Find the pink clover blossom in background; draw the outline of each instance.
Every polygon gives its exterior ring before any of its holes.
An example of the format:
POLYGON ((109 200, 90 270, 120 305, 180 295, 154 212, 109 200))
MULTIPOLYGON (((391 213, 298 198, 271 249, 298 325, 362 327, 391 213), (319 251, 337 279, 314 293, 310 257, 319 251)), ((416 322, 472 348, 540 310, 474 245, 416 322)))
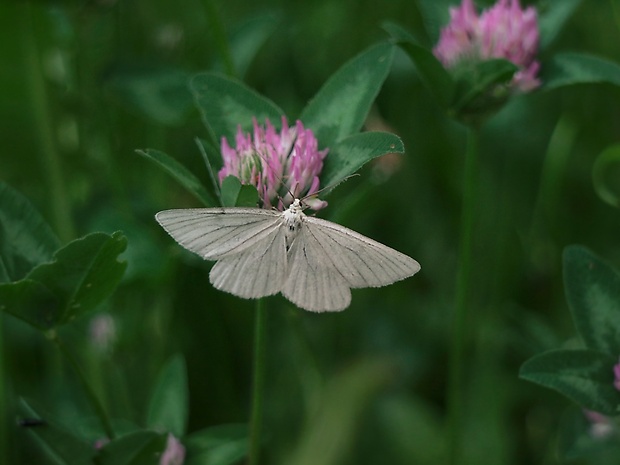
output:
POLYGON ((117 336, 117 330, 115 321, 111 314, 102 313, 93 317, 89 326, 90 340, 93 347, 102 354, 111 351, 117 336))
POLYGON ((620 391, 620 362, 613 366, 614 376, 614 386, 616 389, 620 391))
POLYGON ((608 417, 598 412, 584 409, 583 411, 584 415, 590 423, 590 436, 595 439, 604 439, 608 437, 614 433, 615 428, 612 420, 608 417))
POLYGON ((540 85, 540 81, 537 77, 540 65, 536 58, 539 40, 539 32, 536 8, 531 6, 522 9, 518 0, 500 0, 492 7, 482 12, 480 16, 477 16, 473 0, 462 0, 461 6, 450 9, 450 23, 441 30, 439 42, 433 50, 436 57, 448 68, 452 68, 464 61, 479 61, 497 58, 509 60, 519 68, 512 81, 514 87, 523 92, 531 91, 540 85))
POLYGON ((185 448, 177 438, 170 433, 168 435, 166 448, 162 454, 160 458, 160 465, 182 465, 184 461, 186 452, 185 448))
MULTIPOLYGON (((265 125, 259 125, 255 118, 253 122, 253 133, 244 133, 239 126, 235 139, 235 148, 231 147, 226 138, 222 138, 221 148, 224 165, 218 174, 220 185, 227 176, 235 176, 244 184, 252 185, 256 187, 265 209, 276 207, 281 210, 289 206, 295 198, 311 196, 319 190, 319 176, 323 167, 323 161, 329 150, 318 150, 318 142, 312 131, 304 127, 299 119, 293 127, 289 127, 286 118, 282 116, 282 128, 278 133, 268 119, 265 125)), ((325 207, 327 203, 315 197, 303 201, 311 208, 315 210, 325 207)))

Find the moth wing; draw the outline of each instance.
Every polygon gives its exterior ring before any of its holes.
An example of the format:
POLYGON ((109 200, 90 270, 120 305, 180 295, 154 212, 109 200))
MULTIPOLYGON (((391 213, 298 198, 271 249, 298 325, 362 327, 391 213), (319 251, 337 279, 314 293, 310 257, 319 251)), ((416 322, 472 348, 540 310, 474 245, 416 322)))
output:
POLYGON ((418 262, 412 258, 387 246, 345 227, 322 219, 311 217, 304 217, 304 229, 307 237, 306 242, 312 242, 322 248, 324 256, 329 260, 327 266, 334 270, 340 278, 346 282, 351 288, 378 287, 388 285, 411 276, 421 270, 418 262))
POLYGON ((326 255, 324 250, 313 235, 308 235, 303 225, 288 252, 288 274, 282 293, 286 298, 301 308, 314 312, 335 311, 343 310, 350 305, 351 295, 348 284, 330 264, 330 259, 326 255))
POLYGON ((215 288, 243 298, 259 298, 280 292, 284 284, 287 273, 287 257, 284 225, 280 223, 277 227, 271 229, 269 233, 259 239, 252 239, 252 246, 246 248, 237 254, 229 254, 217 261, 210 272, 210 281, 215 288))
POLYGON ((213 260, 240 253, 246 249, 254 247, 256 243, 270 236, 280 224, 280 212, 259 209, 243 208, 208 208, 204 209, 178 209, 162 211, 156 214, 156 218, 160 225, 182 246, 206 259, 213 260))

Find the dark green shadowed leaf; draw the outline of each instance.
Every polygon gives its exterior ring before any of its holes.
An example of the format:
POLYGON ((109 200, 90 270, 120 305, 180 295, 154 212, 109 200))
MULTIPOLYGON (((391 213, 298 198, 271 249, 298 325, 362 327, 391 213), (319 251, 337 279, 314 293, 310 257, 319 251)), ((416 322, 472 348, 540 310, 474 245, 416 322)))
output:
POLYGON ((543 65, 540 78, 543 84, 541 88, 544 90, 554 89, 558 87, 577 84, 600 83, 608 83, 620 86, 620 65, 614 62, 590 55, 577 53, 557 53, 550 60, 543 65))
POLYGON ((394 46, 387 43, 382 43, 369 48, 345 64, 334 74, 327 81, 304 109, 299 118, 304 123, 305 127, 312 129, 318 141, 320 147, 330 147, 342 139, 359 131, 363 124, 370 108, 390 70, 394 53, 394 46))
POLYGON ((419 9, 431 43, 436 43, 439 39, 441 29, 449 23, 450 19, 449 8, 458 6, 459 1, 449 0, 418 0, 416 3, 419 9))
POLYGON ((325 165, 322 171, 321 178, 321 185, 324 187, 333 187, 342 181, 348 176, 354 173, 366 163, 375 158, 388 153, 404 153, 404 146, 400 138, 393 134, 381 132, 364 132, 349 137, 330 147, 330 151, 325 159, 325 165))
POLYGON ((454 69, 454 74, 456 81, 456 88, 452 110, 457 113, 476 114, 480 112, 486 113, 503 104, 510 95, 510 91, 506 86, 518 70, 517 66, 508 60, 498 59, 493 59, 480 62, 464 64, 454 69))
POLYGON ((248 427, 244 424, 232 424, 230 425, 222 425, 198 431, 188 436, 184 442, 186 449, 186 465, 230 465, 235 464, 247 454, 248 450, 248 427))
POLYGON ((189 76, 187 72, 173 68, 148 68, 144 69, 131 69, 114 71, 107 78, 105 82, 107 90, 117 97, 121 102, 145 116, 165 125, 180 125, 184 123, 193 108, 192 96, 188 86, 189 76))
POLYGON ((155 431, 168 432, 179 438, 185 434, 187 423, 189 404, 189 398, 187 380, 187 372, 185 362, 181 355, 176 355, 167 363, 161 371, 154 389, 149 405, 147 426, 155 431))
POLYGON ((601 199, 613 207, 620 208, 620 144, 615 144, 608 147, 597 157, 592 170, 592 177, 594 188, 601 199))
POLYGON ((276 29, 279 21, 279 15, 271 13, 255 16, 238 24, 232 33, 230 39, 230 47, 235 69, 239 77, 243 77, 259 50, 276 29))
POLYGON ((137 150, 136 152, 152 161, 171 175, 186 189, 191 193, 206 206, 211 207, 217 205, 217 201, 206 189, 196 176, 184 166, 176 160, 163 152, 151 149, 137 150))
POLYGON ((614 357, 620 357, 620 275, 608 265, 582 246, 569 246, 564 250, 563 259, 565 291, 568 303, 572 313, 576 328, 589 349, 601 351, 614 357))
POLYGON ((580 4, 582 0, 562 0, 560 1, 549 1, 543 2, 538 6, 539 18, 540 42, 540 49, 544 50, 550 45, 560 32, 566 22, 580 4))
POLYGON ((255 187, 251 185, 242 185, 238 178, 232 175, 227 177, 223 180, 221 191, 222 201, 223 207, 257 207, 259 199, 258 193, 255 187))
POLYGON ((554 350, 535 356, 524 363, 520 370, 519 376, 524 379, 558 391, 584 408, 608 415, 617 415, 620 404, 620 392, 615 389, 613 368, 618 359, 600 352, 589 350, 554 350))
POLYGON ((59 463, 63 465, 91 465, 95 450, 92 444, 74 435, 65 428, 57 424, 50 418, 43 416, 38 412, 23 399, 20 399, 18 406, 19 424, 31 426, 21 426, 26 430, 42 445, 43 449, 50 459, 52 463, 59 463), (28 418, 28 422, 23 420, 28 418))
POLYGON ((275 127, 279 127, 284 112, 272 102, 254 91, 239 81, 216 74, 202 73, 193 76, 190 83, 195 102, 201 113, 204 121, 214 140, 224 136, 232 144, 239 125, 247 132, 252 128, 252 118, 255 117, 259 124, 264 124, 268 118, 275 127))
POLYGON ((167 434, 150 431, 138 431, 121 437, 110 442, 100 449, 94 461, 95 465, 159 465, 162 452, 165 450, 167 441, 167 434))
POLYGON ((419 74, 421 80, 437 100, 440 106, 445 109, 449 107, 453 99, 455 88, 455 83, 449 72, 445 68, 441 62, 435 57, 432 51, 420 45, 410 33, 398 25, 390 22, 386 22, 382 26, 393 38, 397 40, 398 44, 408 55, 415 65, 419 74))
POLYGON ((126 249, 126 238, 118 232, 111 236, 103 233, 94 233, 73 241, 57 251, 52 262, 42 264, 33 269, 24 279, 13 283, 0 284, 0 310, 5 311, 41 329, 48 329, 68 322, 94 308, 110 295, 122 277, 126 268, 126 263, 117 261, 118 256, 126 249))
POLYGON ((51 259, 54 253, 60 246, 59 240, 45 221, 29 201, 22 195, 0 181, 0 282, 15 281, 21 279, 35 266, 51 259))

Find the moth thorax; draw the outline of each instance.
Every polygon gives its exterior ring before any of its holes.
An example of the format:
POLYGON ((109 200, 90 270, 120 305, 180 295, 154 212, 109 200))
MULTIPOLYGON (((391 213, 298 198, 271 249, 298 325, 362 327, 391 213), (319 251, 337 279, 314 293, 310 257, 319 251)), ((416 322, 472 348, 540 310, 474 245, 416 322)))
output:
POLYGON ((283 218, 285 223, 287 235, 295 235, 301 226, 303 213, 299 200, 295 199, 288 209, 283 212, 283 218))

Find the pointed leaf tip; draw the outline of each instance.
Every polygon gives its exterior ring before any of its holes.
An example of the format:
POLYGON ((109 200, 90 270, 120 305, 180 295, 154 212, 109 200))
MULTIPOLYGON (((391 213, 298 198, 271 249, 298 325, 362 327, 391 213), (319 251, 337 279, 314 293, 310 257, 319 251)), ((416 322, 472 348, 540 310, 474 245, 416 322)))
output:
POLYGON ((575 402, 582 407, 608 415, 617 415, 620 404, 620 392, 616 390, 613 383, 614 379, 613 367, 617 359, 600 352, 589 350, 553 350, 534 356, 522 365, 519 375, 522 378, 559 392, 575 402))
POLYGON ((103 233, 93 233, 73 241, 57 251, 52 261, 37 266, 22 280, 11 283, 0 284, 0 309, 13 315, 40 329, 48 329, 67 323, 93 309, 112 293, 124 274, 127 264, 118 260, 118 256, 125 250, 127 243, 125 236, 119 232, 110 235, 103 233))
POLYGON ((307 128, 312 129, 321 147, 330 147, 344 138, 358 132, 362 126, 373 102, 378 94, 391 68, 395 48, 393 44, 385 42, 370 47, 346 63, 329 78, 304 109, 299 118, 307 128))

